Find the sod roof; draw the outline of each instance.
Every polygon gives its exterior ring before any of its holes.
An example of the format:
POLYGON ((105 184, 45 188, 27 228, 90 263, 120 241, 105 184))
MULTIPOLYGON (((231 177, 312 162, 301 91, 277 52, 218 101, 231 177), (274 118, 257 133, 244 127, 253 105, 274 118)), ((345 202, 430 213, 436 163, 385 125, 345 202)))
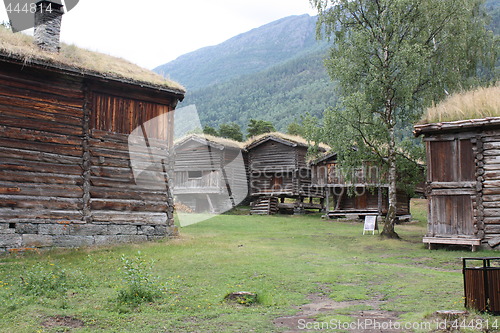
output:
POLYGON ((442 102, 434 106, 427 109, 425 114, 419 124, 423 124, 449 122, 460 121, 472 119, 483 119, 491 117, 500 117, 500 83, 495 86, 487 88, 482 88, 452 95, 442 102))
POLYGON ((217 137, 211 135, 203 134, 191 134, 178 139, 174 143, 176 147, 180 146, 190 141, 194 141, 203 144, 207 144, 222 150, 223 148, 244 149, 244 143, 225 138, 217 137))
MULTIPOLYGON (((253 137, 249 138, 245 143, 245 148, 250 149, 263 143, 269 140, 274 140, 292 146, 296 146, 309 147, 313 145, 313 143, 307 141, 307 140, 300 136, 286 134, 279 132, 273 132, 271 133, 267 133, 263 134, 253 137)), ((323 143, 319 144, 319 148, 325 151, 329 150, 331 148, 323 143)))
POLYGON ((20 33, 13 33, 10 29, 0 26, 0 58, 12 59, 27 65, 33 64, 56 68, 78 74, 102 77, 113 80, 123 81, 128 83, 144 85, 163 90, 168 90, 178 94, 184 94, 186 89, 174 81, 168 80, 157 74, 149 70, 140 67, 126 60, 108 55, 83 49, 75 46, 61 43, 61 48, 59 53, 55 53, 44 51, 37 47, 34 43, 33 37, 20 33))

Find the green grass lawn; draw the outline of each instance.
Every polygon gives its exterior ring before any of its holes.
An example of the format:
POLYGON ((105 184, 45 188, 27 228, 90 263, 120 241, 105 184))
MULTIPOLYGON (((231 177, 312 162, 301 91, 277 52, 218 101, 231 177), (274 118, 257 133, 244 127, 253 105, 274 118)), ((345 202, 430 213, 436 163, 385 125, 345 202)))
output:
MULTIPOLYGON (((397 311, 401 321, 421 321, 437 310, 463 309, 463 281, 460 258, 464 256, 484 256, 492 253, 446 250, 428 251, 420 241, 425 229, 425 205, 418 203, 416 215, 421 221, 395 227, 403 240, 382 240, 376 235, 362 235, 363 225, 359 221, 323 221, 319 215, 297 216, 261 216, 223 215, 181 229, 181 238, 152 243, 79 250, 53 250, 49 252, 5 255, 0 257, 0 332, 278 332, 283 329, 274 326, 273 319, 298 313, 297 306, 308 303, 307 295, 321 292, 336 301, 381 299, 381 310, 397 311), (152 300, 137 305, 118 299, 119 293, 135 283, 130 276, 153 280, 150 287, 162 293, 152 300), (249 291, 258 293, 258 304, 243 306, 223 302, 225 295, 237 291, 249 291), (49 318, 76 318, 84 324, 73 328, 51 325, 49 318), (147 265, 141 269, 125 268, 122 256, 131 260, 139 255, 144 262, 153 262, 151 270, 147 265)), ((349 308, 320 314, 323 319, 339 316, 349 321, 349 308)))

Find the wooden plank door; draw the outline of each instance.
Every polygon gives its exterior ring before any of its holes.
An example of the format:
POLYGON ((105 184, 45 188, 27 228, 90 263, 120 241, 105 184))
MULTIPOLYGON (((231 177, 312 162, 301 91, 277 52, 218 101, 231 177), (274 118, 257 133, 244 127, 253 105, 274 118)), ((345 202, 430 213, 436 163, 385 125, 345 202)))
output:
POLYGON ((429 198, 430 204, 431 219, 433 223, 429 224, 431 236, 456 236, 461 235, 470 236, 474 235, 473 217, 473 203, 471 195, 434 195, 429 198))
POLYGON ((355 198, 354 197, 355 205, 355 209, 363 210, 368 208, 368 194, 366 191, 362 191, 360 192, 356 191, 355 198), (358 194, 358 193, 362 193, 363 194, 358 194))

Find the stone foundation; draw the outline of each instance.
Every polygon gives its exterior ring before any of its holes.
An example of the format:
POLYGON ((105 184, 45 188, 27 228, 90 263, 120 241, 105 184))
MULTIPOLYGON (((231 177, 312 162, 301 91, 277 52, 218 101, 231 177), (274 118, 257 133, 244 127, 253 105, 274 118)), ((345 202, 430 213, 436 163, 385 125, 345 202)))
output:
POLYGON ((161 239, 167 237, 173 237, 178 236, 178 228, 174 226, 161 225, 127 224, 83 224, 47 223, 0 223, 0 252, 36 248, 44 248, 63 247, 70 248, 96 246, 121 243, 142 242, 161 239))

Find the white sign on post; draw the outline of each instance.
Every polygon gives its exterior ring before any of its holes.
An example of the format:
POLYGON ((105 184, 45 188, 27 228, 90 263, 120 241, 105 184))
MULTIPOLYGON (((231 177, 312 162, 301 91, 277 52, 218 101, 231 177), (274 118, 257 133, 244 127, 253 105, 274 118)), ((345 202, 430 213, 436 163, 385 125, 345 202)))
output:
POLYGON ((377 218, 379 216, 368 215, 370 216, 365 216, 365 218, 363 234, 364 235, 366 231, 372 231, 374 236, 375 230, 379 231, 378 227, 377 218))

